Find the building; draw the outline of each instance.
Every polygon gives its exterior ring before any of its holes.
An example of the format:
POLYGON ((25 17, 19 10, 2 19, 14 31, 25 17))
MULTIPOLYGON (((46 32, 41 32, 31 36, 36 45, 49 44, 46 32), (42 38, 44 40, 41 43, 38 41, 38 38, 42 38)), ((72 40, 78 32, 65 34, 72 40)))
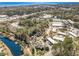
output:
POLYGON ((18 15, 14 15, 10 17, 10 20, 17 19, 21 18, 22 17, 18 15))
POLYGON ((74 22, 69 19, 68 20, 62 19, 53 19, 52 18, 53 22, 51 22, 49 26, 51 27, 52 31, 56 31, 55 32, 60 29, 65 28, 70 28, 73 24, 74 22))
POLYGON ((65 26, 63 22, 52 22, 50 26, 51 26, 52 31, 56 31, 61 28, 64 28, 65 26))
POLYGON ((66 32, 57 31, 59 32, 56 32, 60 35, 65 36, 67 35, 66 32))
POLYGON ((52 38, 55 40, 62 41, 64 41, 65 36, 61 35, 56 35, 52 38))
POLYGON ((9 18, 8 15, 0 15, 0 20, 5 20, 9 18))
POLYGON ((60 28, 64 27, 64 24, 61 22, 52 22, 52 27, 55 27, 60 28))
POLYGON ((41 16, 41 18, 51 18, 53 16, 49 14, 43 14, 45 15, 41 16))
POLYGON ((50 37, 48 37, 47 40, 48 41, 53 44, 58 43, 50 37))
POLYGON ((68 32, 69 36, 73 38, 78 37, 79 37, 79 29, 71 27, 69 31, 68 32))

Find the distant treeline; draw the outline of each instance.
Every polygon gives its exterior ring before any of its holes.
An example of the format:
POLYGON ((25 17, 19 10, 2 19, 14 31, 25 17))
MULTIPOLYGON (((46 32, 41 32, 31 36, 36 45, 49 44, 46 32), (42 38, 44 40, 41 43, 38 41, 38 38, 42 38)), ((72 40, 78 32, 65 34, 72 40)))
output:
POLYGON ((44 11, 49 10, 52 8, 46 7, 42 8, 41 6, 40 8, 34 7, 36 8, 32 7, 26 7, 20 6, 22 7, 19 6, 17 7, 1 7, 0 10, 0 14, 4 14, 9 16, 16 15, 17 15, 30 14, 36 12, 44 11))
MULTIPOLYGON (((48 11, 46 13, 57 16, 58 18, 69 19, 70 19, 77 22, 78 20, 79 22, 79 5, 34 5, 32 6, 21 6, 7 7, 0 7, 0 14, 4 14, 9 16, 16 15, 30 14, 32 13, 44 11, 48 11)), ((36 14, 36 16, 37 16, 37 15, 36 14)))

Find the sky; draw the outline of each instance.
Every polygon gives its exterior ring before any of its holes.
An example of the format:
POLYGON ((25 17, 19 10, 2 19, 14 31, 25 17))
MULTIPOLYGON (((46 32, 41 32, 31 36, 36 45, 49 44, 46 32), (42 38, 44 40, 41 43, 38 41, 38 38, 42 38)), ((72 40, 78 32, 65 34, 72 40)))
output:
POLYGON ((79 2, 0 2, 0 7, 7 6, 18 6, 25 5, 29 5, 42 4, 72 4, 70 3, 75 4, 79 4, 79 2))

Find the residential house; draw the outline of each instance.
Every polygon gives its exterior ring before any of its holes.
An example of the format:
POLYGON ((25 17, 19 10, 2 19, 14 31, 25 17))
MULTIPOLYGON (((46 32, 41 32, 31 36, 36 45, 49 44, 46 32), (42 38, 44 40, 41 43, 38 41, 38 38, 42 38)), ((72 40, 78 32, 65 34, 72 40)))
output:
POLYGON ((69 31, 68 32, 69 36, 73 38, 79 37, 79 29, 71 27, 69 31))
POLYGON ((48 37, 47 40, 48 41, 53 44, 54 44, 58 43, 50 37, 48 37))
POLYGON ((63 22, 52 22, 50 26, 51 26, 52 31, 56 31, 61 28, 64 28, 65 26, 63 22))
POLYGON ((64 41, 65 36, 61 35, 56 35, 52 38, 55 40, 62 41, 64 41))
POLYGON ((0 20, 5 20, 9 18, 9 16, 7 15, 0 15, 0 20))

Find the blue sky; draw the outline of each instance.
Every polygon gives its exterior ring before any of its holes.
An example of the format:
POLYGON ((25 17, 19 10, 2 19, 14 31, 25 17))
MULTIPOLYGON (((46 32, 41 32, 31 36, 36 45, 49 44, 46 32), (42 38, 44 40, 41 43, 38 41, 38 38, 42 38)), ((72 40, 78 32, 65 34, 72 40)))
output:
POLYGON ((48 4, 57 3, 55 2, 0 2, 0 4, 4 4, 2 5, 7 4, 12 4, 10 5, 15 4, 48 4))
POLYGON ((74 3, 72 4, 77 3, 78 5, 78 2, 73 2, 75 3, 71 2, 0 2, 0 6, 15 6, 24 5, 28 5, 41 4, 65 4, 74 3))
POLYGON ((15 6, 24 5, 28 5, 41 4, 50 4, 50 2, 45 2, 47 3, 43 2, 0 2, 0 6, 15 6))

